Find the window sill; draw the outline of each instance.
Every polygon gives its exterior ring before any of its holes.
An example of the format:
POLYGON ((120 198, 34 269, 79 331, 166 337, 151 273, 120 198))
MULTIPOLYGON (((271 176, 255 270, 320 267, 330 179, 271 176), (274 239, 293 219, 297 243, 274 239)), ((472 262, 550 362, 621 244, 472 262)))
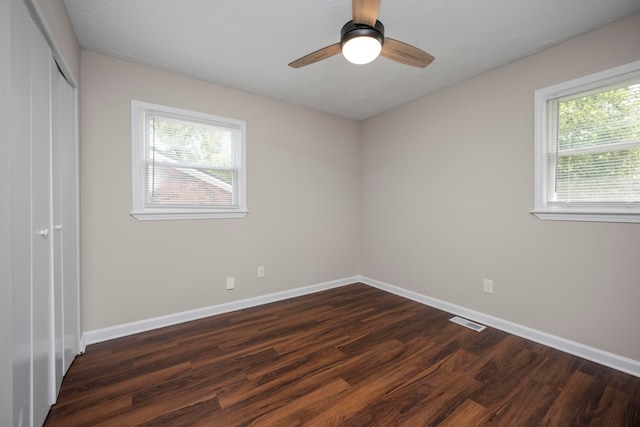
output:
POLYGON ((630 212, 612 212, 585 210, 560 211, 556 210, 532 210, 531 213, 542 220, 576 221, 603 222, 626 223, 640 223, 640 212, 636 211, 630 212))
POLYGON ((142 221, 157 220, 186 220, 209 219, 231 219, 242 218, 248 214, 248 211, 234 211, 232 212, 159 212, 161 213, 153 212, 132 212, 131 215, 138 220, 142 221))

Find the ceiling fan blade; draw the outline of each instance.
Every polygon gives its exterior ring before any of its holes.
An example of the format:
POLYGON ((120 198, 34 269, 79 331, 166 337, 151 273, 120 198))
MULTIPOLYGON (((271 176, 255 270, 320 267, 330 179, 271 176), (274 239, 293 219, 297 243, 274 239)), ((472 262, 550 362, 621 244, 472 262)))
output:
POLYGON ((435 58, 431 55, 425 52, 420 49, 405 43, 395 40, 396 39, 385 38, 382 50, 380 55, 391 60, 412 66, 424 68, 432 62, 435 58))
POLYGON ((380 0, 352 0, 352 8, 353 22, 356 24, 365 24, 374 27, 376 22, 380 6, 380 0))
POLYGON ((340 43, 335 43, 335 44, 327 46, 314 52, 300 58, 288 64, 291 68, 298 68, 309 65, 328 58, 337 54, 341 52, 341 47, 340 43))

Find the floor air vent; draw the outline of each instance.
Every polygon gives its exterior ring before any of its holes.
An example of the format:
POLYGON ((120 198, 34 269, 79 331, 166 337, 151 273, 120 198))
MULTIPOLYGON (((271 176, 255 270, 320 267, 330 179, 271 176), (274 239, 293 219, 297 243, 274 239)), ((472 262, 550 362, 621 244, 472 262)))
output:
POLYGON ((458 316, 455 316, 448 320, 473 330, 477 332, 483 331, 486 327, 486 326, 467 320, 458 316))

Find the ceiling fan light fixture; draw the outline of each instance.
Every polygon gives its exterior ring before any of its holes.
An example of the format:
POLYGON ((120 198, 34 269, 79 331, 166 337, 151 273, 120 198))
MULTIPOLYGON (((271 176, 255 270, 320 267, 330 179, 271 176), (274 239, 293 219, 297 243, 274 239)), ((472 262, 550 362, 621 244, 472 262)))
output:
POLYGON ((351 21, 344 25, 341 31, 341 47, 343 55, 349 62, 360 65, 370 63, 378 57, 382 49, 384 38, 384 26, 377 20, 375 27, 363 24, 356 24, 351 21))
POLYGON ((334 56, 341 52, 346 59, 355 64, 365 64, 375 60, 379 55, 395 62, 415 67, 424 68, 430 64, 435 58, 423 50, 403 42, 390 38, 384 39, 384 27, 377 18, 381 0, 352 0, 352 13, 353 19, 345 24, 341 30, 340 42, 332 44, 308 54, 288 64, 291 68, 298 68, 310 65, 334 56))

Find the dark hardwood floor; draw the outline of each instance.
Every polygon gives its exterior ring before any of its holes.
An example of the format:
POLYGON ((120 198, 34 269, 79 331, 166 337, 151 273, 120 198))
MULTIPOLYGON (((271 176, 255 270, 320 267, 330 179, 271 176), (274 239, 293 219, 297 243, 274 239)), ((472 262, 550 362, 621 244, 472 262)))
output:
POLYGON ((89 346, 74 362, 64 380, 58 403, 50 410, 45 426, 56 426, 333 426, 640 426, 640 379, 491 328, 478 333, 448 321, 452 315, 361 284, 356 284, 311 295, 160 329, 89 346))

